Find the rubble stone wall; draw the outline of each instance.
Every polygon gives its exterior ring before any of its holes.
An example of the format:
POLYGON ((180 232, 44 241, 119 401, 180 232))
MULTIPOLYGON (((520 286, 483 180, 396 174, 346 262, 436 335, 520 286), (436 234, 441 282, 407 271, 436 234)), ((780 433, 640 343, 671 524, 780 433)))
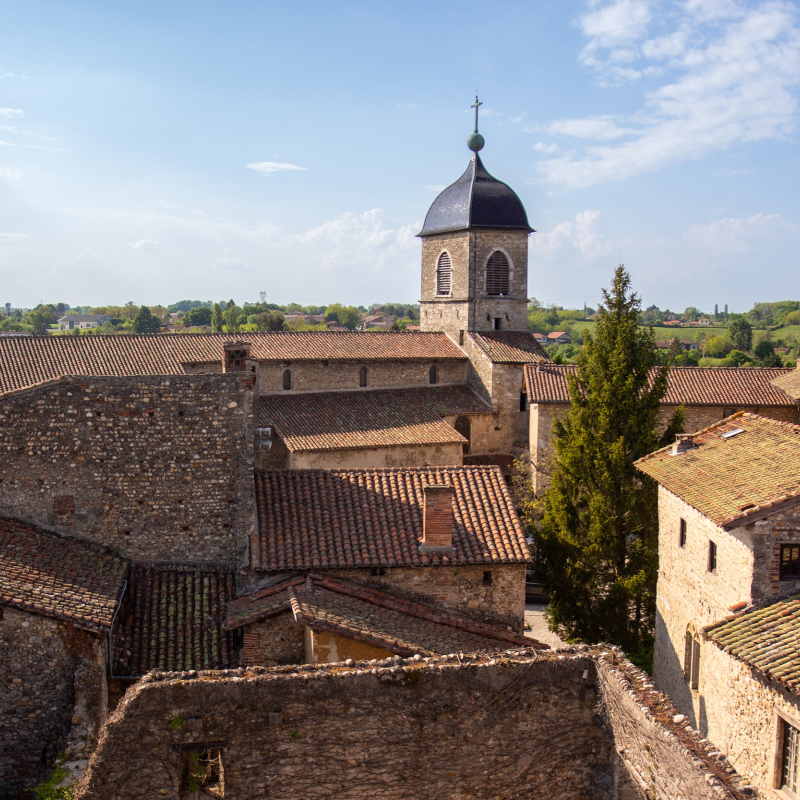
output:
POLYGON ((316 451, 293 452, 288 462, 290 469, 335 469, 413 467, 428 466, 458 466, 462 464, 463 451, 462 444, 456 443, 436 445, 404 445, 400 446, 316 451))
POLYGON ((136 559, 231 563, 244 560, 250 530, 255 523, 253 479, 252 385, 236 375, 108 378, 69 378, 5 395, 0 401, 0 509, 115 548, 125 555, 136 559))
POLYGON ((280 663, 302 664, 305 656, 304 627, 295 622, 293 614, 287 611, 261 621, 249 624, 243 628, 242 662, 246 665, 259 665, 274 666, 280 663))

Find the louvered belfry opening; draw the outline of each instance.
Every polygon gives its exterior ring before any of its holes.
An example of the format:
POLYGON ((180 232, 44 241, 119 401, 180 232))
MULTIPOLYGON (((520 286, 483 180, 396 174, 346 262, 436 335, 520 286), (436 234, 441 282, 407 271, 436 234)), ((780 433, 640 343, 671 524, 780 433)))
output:
POLYGON ((437 267, 437 284, 436 291, 437 295, 447 295, 451 294, 452 276, 452 268, 451 259, 449 253, 445 251, 439 256, 437 267))
POLYGON ((505 254, 500 251, 495 251, 488 260, 486 271, 486 294, 496 296, 509 294, 509 263, 505 254))

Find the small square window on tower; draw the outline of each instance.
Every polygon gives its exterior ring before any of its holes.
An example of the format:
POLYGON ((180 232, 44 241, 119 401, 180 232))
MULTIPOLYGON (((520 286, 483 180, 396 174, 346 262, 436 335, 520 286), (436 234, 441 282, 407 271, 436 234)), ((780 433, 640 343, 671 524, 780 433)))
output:
POLYGON ((494 318, 493 323, 493 329, 498 331, 501 330, 501 318, 497 317, 499 318, 494 318))

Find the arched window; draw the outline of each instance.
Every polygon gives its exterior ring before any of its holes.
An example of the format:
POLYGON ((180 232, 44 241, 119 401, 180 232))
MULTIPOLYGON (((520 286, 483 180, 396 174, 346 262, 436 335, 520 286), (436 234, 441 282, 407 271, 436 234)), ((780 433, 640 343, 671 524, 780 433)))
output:
POLYGON ((283 390, 290 390, 294 388, 294 378, 293 374, 291 370, 288 369, 284 371, 282 378, 283 386, 283 390))
POLYGON ((433 385, 438 384, 439 378, 439 372, 437 366, 434 365, 430 367, 429 374, 429 383, 433 385))
POLYGON ((359 387, 364 387, 368 386, 369 376, 367 368, 362 366, 359 371, 359 375, 358 382, 359 387))
POLYGON ((469 454, 470 450, 470 434, 471 426, 469 417, 463 416, 459 416, 455 422, 455 430, 467 440, 463 445, 463 454, 469 454))
POLYGON ((450 255, 445 250, 439 257, 437 265, 436 280, 436 295, 450 295, 452 282, 452 268, 450 255))
POLYGON ((488 260, 486 270, 486 293, 489 295, 500 296, 509 294, 509 263, 507 258, 504 253, 498 250, 493 253, 488 260))

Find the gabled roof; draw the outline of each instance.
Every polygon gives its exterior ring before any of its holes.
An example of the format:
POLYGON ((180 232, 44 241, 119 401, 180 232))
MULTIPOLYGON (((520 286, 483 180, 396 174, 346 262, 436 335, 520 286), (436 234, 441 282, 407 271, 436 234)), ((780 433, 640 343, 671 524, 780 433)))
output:
POLYGON ((536 340, 535 335, 527 332, 499 331, 489 332, 468 332, 470 337, 480 349, 484 351, 494 363, 532 363, 541 361, 550 362, 550 358, 540 343, 536 340))
POLYGON ((465 171, 459 179, 441 192, 428 210, 420 236, 477 228, 531 231, 523 204, 514 191, 506 184, 498 180, 488 173, 476 152, 465 171))
POLYGON ((250 544, 251 565, 254 569, 271 571, 303 569, 521 563, 531 559, 527 543, 502 473, 497 467, 435 467, 399 469, 305 470, 266 471, 255 473, 258 529, 250 544), (420 552, 423 529, 423 486, 430 484, 447 484, 455 487, 453 553, 420 552))
POLYGON ((85 322, 98 322, 105 319, 111 319, 111 316, 107 314, 90 314, 86 315, 74 314, 68 314, 58 319, 59 323, 64 321, 85 322))
POLYGON ((772 381, 773 386, 784 392, 796 401, 800 401, 800 367, 795 369, 782 371, 781 375, 774 378, 772 381))
MULTIPOLYGON (((777 368, 734 368, 670 367, 668 374, 668 388, 663 404, 668 405, 740 407, 783 407, 792 408, 796 406, 792 398, 773 384, 775 378, 786 374, 789 370, 777 368)), ((567 376, 576 373, 577 369, 575 365, 542 364, 537 371, 536 365, 525 367, 525 382, 529 403, 570 403, 567 376)))
POLYGON ((464 443, 466 439, 442 419, 443 415, 491 414, 493 409, 465 385, 453 385, 398 389, 263 395, 260 400, 260 419, 263 426, 273 425, 289 450, 295 452, 417 445, 464 443))
POLYGON ((304 578, 295 578, 266 590, 237 598, 228 605, 226 629, 233 629, 282 612, 291 611, 297 623, 344 636, 401 655, 434 655, 455 652, 474 652, 489 651, 514 645, 547 648, 541 643, 497 626, 475 620, 436 606, 411 601, 386 591, 326 575, 310 575, 304 578))
POLYGON ((673 456, 671 446, 655 452, 637 461, 636 466, 721 527, 732 528, 764 517, 787 504, 800 503, 800 426, 768 419, 754 414, 741 412, 693 435, 692 440, 695 447, 673 456))
POLYGON ((228 334, 191 333, 139 335, 113 335, 0 337, 0 393, 29 386, 66 375, 94 377, 185 374, 184 364, 217 364, 222 362, 224 343, 233 339, 251 342, 251 356, 259 361, 348 360, 359 361, 386 360, 465 360, 465 354, 442 332, 376 332, 282 331, 228 334))
POLYGON ((232 635, 223 630, 225 605, 235 592, 234 573, 220 568, 179 565, 137 565, 132 568, 129 584, 123 597, 113 630, 113 670, 115 675, 134 676, 143 674, 153 669, 174 671, 220 669, 237 666, 236 650, 232 635))
POLYGON ((98 631, 109 628, 128 567, 128 561, 112 554, 110 550, 90 542, 45 531, 34 525, 10 518, 0 517, 0 604, 48 617, 66 620, 81 628, 98 631))
POLYGON ((800 594, 782 598, 770 598, 726 620, 707 627, 704 632, 704 636, 730 655, 759 671, 768 679, 782 683, 790 690, 797 693, 800 689, 800 594))

